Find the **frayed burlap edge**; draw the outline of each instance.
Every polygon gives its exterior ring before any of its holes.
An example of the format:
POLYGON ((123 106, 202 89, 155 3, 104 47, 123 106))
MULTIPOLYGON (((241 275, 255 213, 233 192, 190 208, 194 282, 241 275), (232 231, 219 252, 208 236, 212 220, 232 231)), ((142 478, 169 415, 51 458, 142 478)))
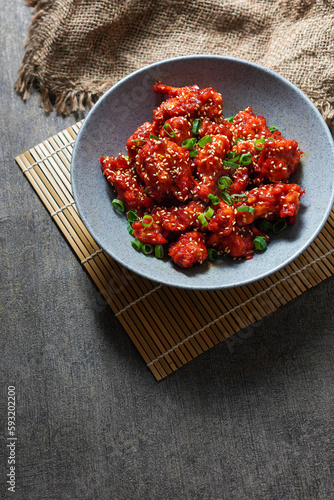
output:
MULTIPOLYGON (((55 109, 58 114, 65 116, 71 113, 84 112, 92 107, 95 103, 111 86, 111 82, 102 82, 94 80, 87 80, 83 83, 79 84, 65 79, 61 80, 55 75, 48 75, 49 79, 54 83, 51 88, 38 73, 32 62, 32 54, 38 50, 40 44, 34 35, 39 26, 40 21, 47 11, 52 5, 52 0, 24 0, 27 5, 34 8, 34 12, 28 33, 28 37, 24 47, 26 51, 22 64, 18 72, 19 76, 14 86, 14 88, 22 97, 25 102, 35 87, 41 92, 41 103, 46 113, 50 113, 55 109)), ((334 97, 329 97, 324 100, 317 95, 311 95, 305 92, 319 110, 327 124, 330 128, 334 127, 334 97)))
POLYGON ((41 104, 44 108, 45 113, 49 113, 55 109, 58 114, 65 116, 71 113, 83 112, 92 107, 97 100, 110 88, 111 84, 107 82, 102 84, 100 81, 90 80, 86 80, 78 89, 78 85, 68 80, 59 80, 56 75, 48 75, 49 79, 53 81, 52 87, 48 86, 43 77, 38 74, 33 62, 32 54, 38 51, 40 42, 36 41, 35 32, 39 27, 40 21, 52 4, 52 0, 24 0, 27 5, 34 8, 34 12, 28 33, 28 37, 24 47, 26 52, 21 66, 18 72, 19 76, 14 85, 14 89, 21 95, 25 102, 35 87, 41 94, 41 104))
POLYGON ((334 97, 324 102, 320 102, 320 100, 317 104, 316 100, 314 103, 320 111, 328 126, 330 127, 334 127, 334 97))

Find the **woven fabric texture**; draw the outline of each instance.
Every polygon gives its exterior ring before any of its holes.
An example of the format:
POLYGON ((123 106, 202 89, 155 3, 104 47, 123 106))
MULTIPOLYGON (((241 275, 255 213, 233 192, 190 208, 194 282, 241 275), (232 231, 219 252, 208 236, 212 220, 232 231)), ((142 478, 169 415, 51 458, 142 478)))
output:
POLYGON ((90 107, 107 89, 129 73, 146 65, 163 59, 192 54, 215 54, 245 59, 260 64, 284 76, 301 89, 317 106, 329 124, 334 123, 334 8, 332 0, 124 0, 25 0, 35 9, 28 37, 24 59, 15 88, 26 99, 34 86, 40 89, 45 110, 49 112, 55 107, 58 113, 66 114, 90 107))

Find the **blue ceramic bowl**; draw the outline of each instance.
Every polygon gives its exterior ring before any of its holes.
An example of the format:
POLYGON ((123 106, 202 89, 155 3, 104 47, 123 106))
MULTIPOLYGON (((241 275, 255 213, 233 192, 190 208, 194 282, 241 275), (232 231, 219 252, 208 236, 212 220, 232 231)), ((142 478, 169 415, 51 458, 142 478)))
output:
POLYGON ((331 135, 318 110, 302 92, 287 80, 267 69, 246 61, 226 57, 206 55, 194 55, 160 62, 141 69, 126 77, 106 92, 89 113, 80 130, 74 148, 71 167, 73 194, 80 216, 99 245, 118 262, 146 278, 168 285, 194 289, 215 289, 239 286, 258 280, 277 271, 298 256, 314 239, 326 221, 333 203, 334 147, 331 135), (161 103, 163 97, 153 92, 152 87, 159 80, 174 87, 197 84, 202 88, 210 86, 223 95, 223 111, 225 116, 231 116, 251 105, 255 114, 266 116, 268 126, 274 125, 280 129, 286 138, 296 140, 304 154, 299 171, 290 180, 298 183, 307 191, 301 198, 302 203, 296 223, 274 238, 265 252, 255 254, 253 260, 245 261, 225 257, 214 264, 208 262, 185 271, 177 267, 171 262, 157 259, 135 251, 130 243, 132 238, 126 228, 125 216, 114 211, 111 202, 115 195, 112 187, 102 174, 99 160, 100 156, 126 154, 126 139, 145 121, 152 121, 152 110, 161 103))

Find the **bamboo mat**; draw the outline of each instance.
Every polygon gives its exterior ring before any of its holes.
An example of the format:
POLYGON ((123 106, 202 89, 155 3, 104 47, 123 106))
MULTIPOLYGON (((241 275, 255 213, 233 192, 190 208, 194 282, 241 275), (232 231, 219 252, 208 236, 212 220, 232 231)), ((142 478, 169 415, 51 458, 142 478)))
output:
POLYGON ((79 122, 15 158, 20 167, 81 262, 116 315, 156 379, 160 380, 210 348, 251 325, 333 274, 334 270, 334 214, 333 210, 321 233, 301 256, 280 271, 264 279, 249 285, 225 290, 206 291, 186 290, 161 285, 138 276, 117 263, 97 245, 79 217, 71 192, 70 165, 73 145, 81 123, 79 122))

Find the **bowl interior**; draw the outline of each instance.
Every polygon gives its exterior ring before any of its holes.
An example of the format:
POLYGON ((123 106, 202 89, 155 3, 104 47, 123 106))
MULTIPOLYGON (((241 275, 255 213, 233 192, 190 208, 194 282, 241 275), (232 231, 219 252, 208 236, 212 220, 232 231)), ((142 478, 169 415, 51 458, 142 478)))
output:
POLYGON ((74 147, 71 168, 73 195, 82 220, 99 245, 121 264, 147 278, 172 286, 197 289, 208 289, 232 287, 248 283, 266 276, 276 271, 298 256, 312 241, 325 223, 333 203, 334 155, 333 141, 329 131, 319 112, 307 97, 289 82, 276 74, 257 65, 240 60, 216 56, 190 56, 160 62, 142 69, 125 78, 113 87, 101 98, 88 115, 81 128, 74 147), (248 261, 236 260, 226 257, 214 264, 206 263, 184 271, 170 262, 149 257, 135 251, 130 244, 132 238, 127 231, 124 215, 114 212, 111 202, 115 195, 113 189, 102 175, 99 160, 101 155, 108 156, 126 152, 125 144, 127 139, 143 121, 152 121, 152 111, 165 98, 153 92, 152 87, 157 80, 173 86, 197 84, 201 87, 211 86, 223 95, 223 112, 225 116, 235 115, 239 111, 251 105, 255 114, 261 114, 266 118, 269 126, 276 125, 286 138, 296 140, 304 154, 299 171, 289 180, 298 183, 307 190, 301 199, 302 205, 295 224, 273 240, 265 252, 255 254, 253 259, 248 261))

